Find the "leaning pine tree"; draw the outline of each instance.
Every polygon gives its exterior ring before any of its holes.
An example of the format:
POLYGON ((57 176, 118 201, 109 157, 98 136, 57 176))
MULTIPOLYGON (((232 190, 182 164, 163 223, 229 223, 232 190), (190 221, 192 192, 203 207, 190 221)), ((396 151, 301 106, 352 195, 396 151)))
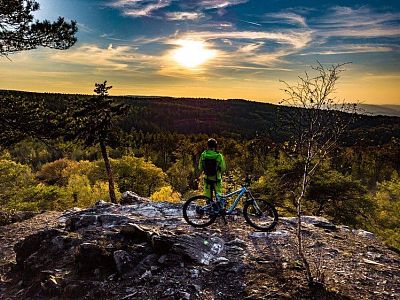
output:
POLYGON ((35 49, 39 46, 62 50, 67 49, 74 45, 77 40, 75 36, 77 29, 77 23, 74 21, 68 22, 61 16, 57 21, 51 22, 47 20, 39 21, 34 19, 34 12, 40 9, 39 3, 34 0, 0 0, 0 56, 7 56, 16 52, 35 49))
POLYGON ((299 76, 299 82, 293 86, 283 82, 286 86, 284 92, 288 95, 282 102, 285 106, 280 106, 280 127, 289 135, 283 151, 299 165, 301 170, 296 184, 290 192, 295 200, 298 222, 297 231, 298 253, 305 271, 308 284, 322 283, 320 278, 313 276, 304 248, 302 229, 303 202, 310 184, 313 179, 318 168, 328 159, 331 152, 338 144, 340 138, 347 129, 356 116, 357 108, 356 104, 349 104, 335 98, 334 94, 336 84, 343 69, 344 64, 339 64, 326 68, 319 63, 316 67, 312 67, 314 75, 312 76, 307 73, 303 76, 299 76))
POLYGON ((86 146, 99 145, 104 162, 109 184, 109 194, 111 202, 116 203, 115 191, 113 174, 107 151, 107 146, 111 146, 118 143, 120 135, 120 130, 116 125, 117 120, 128 112, 128 106, 118 102, 110 98, 108 93, 112 86, 107 86, 107 80, 103 83, 96 83, 94 92, 97 94, 90 98, 82 98, 73 103, 67 113, 65 138, 70 139, 79 140, 84 142, 86 146))

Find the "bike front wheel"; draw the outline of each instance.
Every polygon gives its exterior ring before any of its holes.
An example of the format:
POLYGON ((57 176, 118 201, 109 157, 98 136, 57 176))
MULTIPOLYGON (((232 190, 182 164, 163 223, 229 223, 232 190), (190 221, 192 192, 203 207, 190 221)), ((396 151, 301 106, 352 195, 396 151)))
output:
POLYGON ((245 219, 248 224, 257 229, 263 231, 271 231, 276 225, 278 221, 278 215, 276 210, 273 205, 264 200, 254 199, 246 202, 243 208, 243 214, 245 219))
POLYGON ((205 196, 196 196, 189 199, 184 203, 183 208, 183 217, 187 223, 194 227, 206 227, 210 225, 215 221, 216 217, 212 204, 215 203, 209 198, 205 196))

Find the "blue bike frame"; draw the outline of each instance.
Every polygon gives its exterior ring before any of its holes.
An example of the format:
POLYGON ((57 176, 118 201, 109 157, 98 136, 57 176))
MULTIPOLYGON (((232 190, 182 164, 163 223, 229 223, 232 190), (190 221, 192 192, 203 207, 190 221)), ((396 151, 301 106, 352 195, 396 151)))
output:
POLYGON ((225 195, 216 195, 216 199, 224 205, 222 206, 225 206, 225 202, 227 198, 229 198, 234 195, 238 194, 237 198, 235 200, 231 206, 226 212, 226 214, 231 214, 236 207, 242 196, 246 193, 250 191, 244 186, 242 188, 238 190, 231 193, 229 193, 225 195))

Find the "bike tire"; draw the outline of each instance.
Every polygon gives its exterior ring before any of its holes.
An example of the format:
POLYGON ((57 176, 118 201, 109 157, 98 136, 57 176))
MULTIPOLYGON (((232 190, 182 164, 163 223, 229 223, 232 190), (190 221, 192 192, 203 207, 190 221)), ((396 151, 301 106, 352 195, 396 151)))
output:
POLYGON ((274 206, 266 201, 258 199, 254 199, 254 201, 249 200, 244 204, 243 211, 243 215, 247 223, 251 226, 261 231, 270 231, 274 229, 277 224, 278 220, 278 214, 274 206), (259 210, 253 205, 255 200, 258 206, 262 211, 262 215, 258 215, 257 210, 259 210), (256 223, 256 220, 261 221, 256 223))
POLYGON ((210 206, 213 201, 209 197, 205 196, 195 196, 190 198, 184 203, 183 208, 183 216, 186 222, 193 227, 202 228, 206 227, 212 224, 216 219, 217 215, 211 215, 211 210, 206 208, 206 206, 210 206), (204 208, 203 215, 197 212, 197 207, 204 208))

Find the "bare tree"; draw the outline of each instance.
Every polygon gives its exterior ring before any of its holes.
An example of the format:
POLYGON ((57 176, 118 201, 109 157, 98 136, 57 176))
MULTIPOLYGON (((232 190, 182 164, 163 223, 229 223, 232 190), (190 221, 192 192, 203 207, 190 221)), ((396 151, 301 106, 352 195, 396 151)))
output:
POLYGON ((311 284, 315 281, 303 248, 302 229, 302 203, 310 183, 316 171, 323 161, 327 159, 329 154, 337 144, 340 136, 344 133, 354 118, 357 108, 356 104, 349 104, 338 100, 333 96, 339 76, 344 70, 344 64, 333 65, 327 68, 318 62, 317 66, 311 68, 314 75, 309 75, 306 71, 304 76, 299 76, 298 84, 290 85, 284 81, 286 98, 282 100, 280 109, 281 125, 284 131, 289 134, 289 139, 284 148, 290 158, 295 159, 300 168, 299 177, 294 188, 291 192, 295 200, 298 221, 297 230, 298 253, 306 273, 307 281, 311 284))

